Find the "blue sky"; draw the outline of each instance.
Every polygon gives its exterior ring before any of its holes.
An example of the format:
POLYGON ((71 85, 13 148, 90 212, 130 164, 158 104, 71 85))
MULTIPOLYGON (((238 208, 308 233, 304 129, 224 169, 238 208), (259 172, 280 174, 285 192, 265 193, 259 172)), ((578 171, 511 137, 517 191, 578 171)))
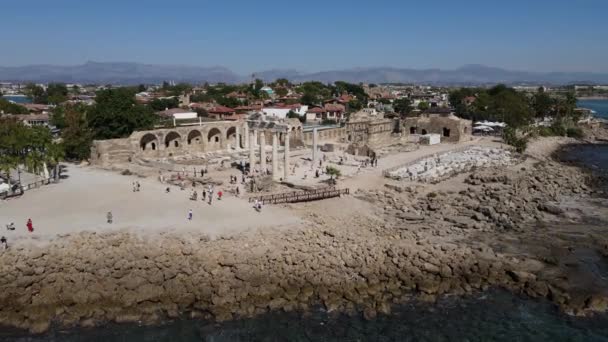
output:
POLYGON ((0 66, 13 66, 31 64, 79 64, 88 60, 101 61, 129 61, 158 64, 180 64, 206 66, 225 66, 241 74, 262 70, 290 68, 308 72, 356 67, 383 66, 418 68, 456 68, 465 64, 482 64, 521 70, 554 71, 589 71, 608 72, 608 0, 521 0, 501 1, 455 0, 397 1, 389 0, 361 1, 357 0, 243 1, 225 0, 219 1, 54 0, 12 0, 0 5, 0 24, 3 34, 0 52, 0 66))

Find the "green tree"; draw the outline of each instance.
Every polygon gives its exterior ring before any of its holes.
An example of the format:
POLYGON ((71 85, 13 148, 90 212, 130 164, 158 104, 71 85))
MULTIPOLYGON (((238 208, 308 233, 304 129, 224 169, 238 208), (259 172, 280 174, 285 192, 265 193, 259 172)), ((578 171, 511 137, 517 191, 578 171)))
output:
POLYGON ((167 98, 159 99, 157 98, 151 101, 150 106, 154 111, 162 111, 166 109, 170 109, 179 107, 179 101, 177 97, 173 97, 171 98, 167 98))
POLYGON ((24 106, 13 103, 3 98, 0 98, 0 113, 11 114, 25 114, 29 113, 28 109, 24 106))
POLYGON ((50 83, 47 88, 46 93, 47 103, 54 104, 59 104, 67 101, 68 97, 68 90, 65 84, 59 83, 50 83))
POLYGON ((88 125, 86 117, 86 107, 80 106, 67 106, 64 110, 64 119, 65 125, 61 132, 62 143, 65 151, 65 157, 72 160, 83 160, 88 158, 90 154, 90 149, 92 142, 92 133, 88 125))
POLYGON ((430 107, 429 103, 424 101, 423 101, 418 104, 418 109, 423 111, 429 109, 430 107))
POLYGON ((30 98, 31 98, 33 103, 38 104, 47 104, 48 102, 47 94, 41 86, 31 83, 30 83, 25 86, 24 93, 30 98))
POLYGON ((406 115, 410 113, 411 109, 411 101, 407 98, 402 98, 394 101, 393 105, 395 112, 400 114, 402 115, 406 115))
POLYGON ((94 138, 99 139, 104 139, 121 138, 129 136, 134 130, 140 130, 151 129, 157 121, 157 117, 149 107, 136 103, 134 95, 134 89, 124 88, 117 88, 99 91, 96 96, 96 104, 92 107, 87 116, 88 123, 93 132, 94 138))
POLYGON ((333 166, 327 166, 326 169, 326 175, 327 173, 330 177, 330 181, 335 184, 338 177, 339 178, 341 175, 341 171, 337 168, 333 166))
POLYGON ((361 110, 364 106, 362 102, 361 101, 357 99, 353 99, 348 102, 348 107, 350 111, 357 111, 361 110))
POLYGON ((553 114, 554 101, 549 95, 545 93, 542 87, 540 87, 538 92, 534 95, 532 104, 535 115, 538 118, 543 118, 547 116, 552 116, 553 114))

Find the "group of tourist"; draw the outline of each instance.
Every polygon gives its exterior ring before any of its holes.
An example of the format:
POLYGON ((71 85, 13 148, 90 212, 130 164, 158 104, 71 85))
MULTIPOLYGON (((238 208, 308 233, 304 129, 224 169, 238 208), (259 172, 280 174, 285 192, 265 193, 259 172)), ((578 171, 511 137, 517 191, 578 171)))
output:
MULTIPOLYGON (((5 236, 1 236, 0 239, 0 250, 4 250, 8 249, 8 240, 5 236)), ((28 232, 33 233, 34 231, 33 223, 31 218, 28 218, 26 225, 28 232)), ((12 223, 6 225, 7 232, 8 231, 12 231, 16 230, 14 222, 10 222, 12 223)))

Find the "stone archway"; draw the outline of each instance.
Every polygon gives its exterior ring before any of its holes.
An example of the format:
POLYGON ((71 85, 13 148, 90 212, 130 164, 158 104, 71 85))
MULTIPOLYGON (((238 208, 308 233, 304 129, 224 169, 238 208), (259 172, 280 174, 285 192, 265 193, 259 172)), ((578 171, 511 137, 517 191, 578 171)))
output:
POLYGON ((165 140, 165 147, 168 148, 179 148, 180 146, 181 141, 181 137, 177 132, 171 131, 166 135, 165 140))
POLYGON ((236 148, 237 137, 236 132, 236 127, 232 126, 234 127, 229 127, 226 132, 226 142, 229 147, 233 147, 236 148))
POLYGON ((202 136, 201 132, 197 130, 193 130, 188 133, 187 141, 188 145, 195 144, 202 144, 202 136))
POLYGON ((207 142, 208 142, 207 146, 209 151, 217 150, 221 149, 222 143, 222 134, 220 130, 216 127, 215 127, 211 129, 210 129, 207 135, 207 142))
POLYGON ((142 151, 151 150, 157 150, 158 146, 158 137, 155 135, 151 133, 147 133, 141 138, 140 143, 140 147, 142 151))

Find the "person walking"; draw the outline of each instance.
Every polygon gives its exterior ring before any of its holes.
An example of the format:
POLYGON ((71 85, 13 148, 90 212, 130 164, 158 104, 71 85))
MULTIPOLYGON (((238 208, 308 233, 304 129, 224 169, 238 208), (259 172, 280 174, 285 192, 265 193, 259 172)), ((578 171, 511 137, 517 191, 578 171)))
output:
POLYGON ((106 217, 107 218, 107 222, 108 224, 112 224, 113 222, 113 215, 111 211, 108 211, 106 217))
POLYGON ((239 197, 240 195, 240 189, 238 185, 237 185, 235 190, 236 194, 236 197, 239 197))
POLYGON ((205 201, 206 199, 207 190, 206 192, 204 188, 201 192, 202 201, 205 201))
POLYGON ((209 202, 208 202, 210 206, 212 203, 212 202, 214 191, 212 185, 209 186, 209 191, 208 198, 209 202))
POLYGON ((34 231, 33 223, 32 222, 31 218, 29 218, 26 225, 28 230, 30 233, 34 231))
POLYGON ((221 200, 223 194, 221 190, 219 190, 218 193, 218 200, 221 200))
POLYGON ((7 240, 6 237, 2 236, 0 239, 0 245, 2 250, 7 250, 8 248, 7 240))
POLYGON ((188 213, 188 217, 187 217, 189 221, 191 221, 193 217, 193 213, 192 209, 189 209, 188 213))

